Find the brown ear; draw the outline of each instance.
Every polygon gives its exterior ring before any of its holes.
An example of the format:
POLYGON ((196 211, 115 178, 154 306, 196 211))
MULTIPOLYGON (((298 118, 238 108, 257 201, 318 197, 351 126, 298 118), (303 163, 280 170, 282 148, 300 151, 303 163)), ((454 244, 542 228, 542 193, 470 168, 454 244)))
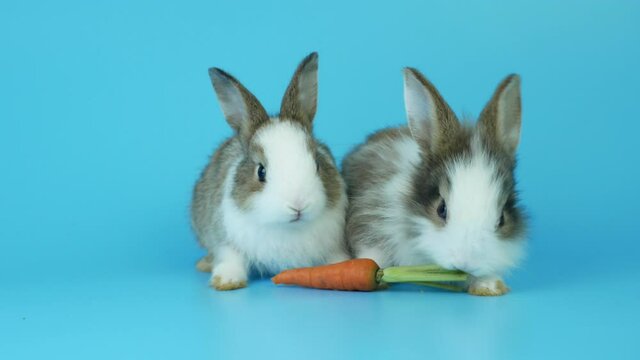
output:
POLYGON ((521 126, 521 105, 520 78, 517 74, 513 74, 506 77, 498 86, 491 99, 485 107, 480 116, 478 122, 478 127, 486 141, 501 148, 511 155, 515 155, 516 150, 519 143, 521 126))
POLYGON ((280 112, 280 117, 298 121, 304 124, 307 128, 311 129, 313 120, 317 109, 317 90, 318 54, 314 51, 304 59, 299 65, 286 91, 282 101, 280 112))
POLYGON ((405 105, 408 121, 408 126, 413 137, 420 144, 422 148, 428 152, 435 152, 438 147, 440 147, 445 139, 450 138, 459 131, 460 125, 455 115, 434 86, 417 70, 412 68, 404 68, 404 97, 405 105))
POLYGON ((229 124, 240 136, 243 141, 247 141, 255 131, 261 124, 269 119, 268 115, 258 100, 238 81, 234 77, 220 69, 216 68, 210 68, 209 74, 218 99, 226 119, 229 124))

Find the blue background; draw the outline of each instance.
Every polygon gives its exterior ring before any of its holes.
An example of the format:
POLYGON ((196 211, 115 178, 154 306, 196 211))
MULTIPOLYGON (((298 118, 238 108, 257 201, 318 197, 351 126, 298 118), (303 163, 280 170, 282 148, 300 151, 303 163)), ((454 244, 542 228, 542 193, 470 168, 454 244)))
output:
POLYGON ((568 357, 638 358, 640 248, 637 227, 639 196, 638 147, 640 78, 640 5, 633 1, 490 1, 465 3, 452 1, 335 2, 287 1, 168 2, 152 1, 4 1, 0 10, 0 358, 298 358, 417 358, 530 359, 568 357), (314 49, 320 52, 320 94, 315 133, 329 144, 338 158, 375 129, 404 122, 401 67, 414 65, 430 77, 457 113, 477 115, 499 81, 511 71, 523 77, 523 126, 518 175, 524 201, 533 216, 528 261, 508 279, 513 293, 501 298, 481 298, 414 287, 398 287, 378 293, 345 293, 273 287, 268 280, 254 281, 248 289, 220 294, 207 287, 208 275, 195 272, 193 262, 202 254, 190 229, 188 211, 191 189, 213 148, 229 133, 207 75, 207 67, 218 66, 237 76, 273 112, 298 62, 314 49))

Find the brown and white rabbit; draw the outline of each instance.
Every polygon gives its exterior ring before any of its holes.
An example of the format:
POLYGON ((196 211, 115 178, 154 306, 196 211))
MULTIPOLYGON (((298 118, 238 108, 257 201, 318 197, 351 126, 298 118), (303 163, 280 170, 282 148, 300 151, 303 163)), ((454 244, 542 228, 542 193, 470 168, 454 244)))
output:
POLYGON ((520 78, 512 74, 502 81, 474 126, 461 123, 433 85, 417 70, 407 67, 404 71, 404 97, 409 126, 382 130, 372 135, 344 159, 343 168, 350 203, 347 218, 346 232, 347 240, 356 257, 372 258, 382 266, 434 263, 447 268, 464 270, 472 275, 468 292, 477 295, 500 295, 509 291, 502 279, 503 274, 518 263, 522 256, 525 237, 525 218, 518 203, 514 174, 521 124, 520 78))
POLYGON ((227 121, 236 133, 216 150, 195 186, 192 205, 192 223, 199 241, 209 252, 197 265, 200 270, 212 272, 210 284, 220 291, 245 287, 251 270, 272 274, 287 268, 310 266, 341 261, 348 258, 344 236, 345 213, 347 204, 345 187, 329 148, 314 138, 312 128, 317 102, 317 81, 318 53, 312 53, 304 59, 298 67, 283 98, 279 115, 270 117, 256 98, 232 76, 217 68, 209 69, 209 75, 227 121))

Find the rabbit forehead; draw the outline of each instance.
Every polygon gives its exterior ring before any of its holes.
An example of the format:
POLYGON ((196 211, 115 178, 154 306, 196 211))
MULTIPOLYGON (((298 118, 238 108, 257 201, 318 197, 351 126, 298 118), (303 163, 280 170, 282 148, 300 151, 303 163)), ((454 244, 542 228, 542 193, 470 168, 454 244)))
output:
POLYGON ((454 157, 445 165, 449 186, 449 202, 453 205, 457 202, 467 209, 497 207, 502 205, 513 188, 513 164, 487 148, 478 133, 471 137, 468 151, 462 156, 454 157))
POLYGON ((265 159, 269 166, 284 167, 295 167, 308 162, 310 156, 315 148, 313 139, 301 125, 296 122, 274 118, 268 126, 264 126, 257 131, 254 138, 254 142, 258 147, 262 149, 265 159))
POLYGON ((505 179, 496 162, 482 150, 477 150, 463 158, 458 158, 449 163, 446 170, 448 179, 447 194, 447 206, 449 210, 449 221, 463 221, 468 224, 472 222, 482 223, 486 221, 493 223, 498 216, 499 210, 504 203, 508 194, 505 188, 505 179))

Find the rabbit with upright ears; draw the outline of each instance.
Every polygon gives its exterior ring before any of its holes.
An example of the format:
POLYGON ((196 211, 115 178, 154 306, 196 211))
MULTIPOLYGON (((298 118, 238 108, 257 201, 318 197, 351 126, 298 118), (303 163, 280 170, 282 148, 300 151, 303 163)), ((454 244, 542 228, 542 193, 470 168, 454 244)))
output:
POLYGON ((209 253, 197 263, 198 270, 211 271, 211 285, 220 291, 245 287, 251 271, 273 274, 287 268, 310 266, 341 261, 349 258, 344 241, 345 214, 347 203, 345 187, 329 148, 313 137, 312 127, 317 105, 317 81, 318 59, 317 53, 312 53, 304 59, 298 67, 284 95, 279 115, 270 117, 257 99, 232 76, 217 68, 208 70, 225 118, 236 133, 216 150, 195 186, 192 204, 192 224, 199 241, 209 253))
POLYGON ((343 168, 350 203, 347 217, 346 234, 348 243, 357 257, 373 258, 381 267, 433 263, 449 269, 460 269, 470 274, 469 293, 476 295, 501 295, 509 291, 502 279, 505 272, 517 265, 522 256, 525 239, 525 218, 518 202, 514 176, 521 123, 520 77, 512 74, 502 81, 474 125, 461 123, 433 85, 417 70, 407 67, 404 71, 404 97, 409 126, 382 130, 372 135, 344 159, 343 168))

